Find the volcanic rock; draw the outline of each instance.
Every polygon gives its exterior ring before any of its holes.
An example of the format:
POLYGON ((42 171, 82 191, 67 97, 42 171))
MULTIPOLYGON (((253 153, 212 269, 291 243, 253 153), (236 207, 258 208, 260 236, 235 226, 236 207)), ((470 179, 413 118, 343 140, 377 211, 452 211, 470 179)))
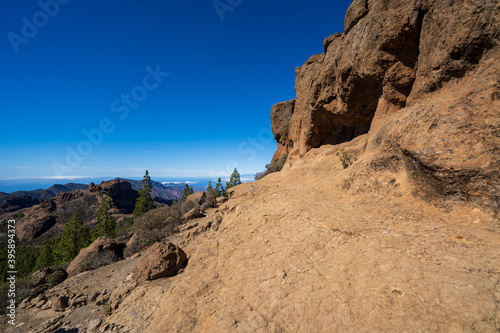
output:
POLYGON ((201 206, 205 201, 206 199, 206 193, 203 191, 199 192, 197 192, 188 196, 186 200, 187 201, 191 201, 201 206))
POLYGON ((101 237, 97 239, 89 246, 80 250, 80 252, 70 264, 67 269, 68 275, 74 275, 86 270, 90 270, 123 259, 123 251, 126 245, 108 237, 101 237))
POLYGON ((133 272, 132 278, 136 281, 140 281, 153 280, 176 275, 180 269, 184 267, 187 257, 183 250, 171 243, 163 242, 159 242, 150 247, 144 254, 141 260, 133 272))

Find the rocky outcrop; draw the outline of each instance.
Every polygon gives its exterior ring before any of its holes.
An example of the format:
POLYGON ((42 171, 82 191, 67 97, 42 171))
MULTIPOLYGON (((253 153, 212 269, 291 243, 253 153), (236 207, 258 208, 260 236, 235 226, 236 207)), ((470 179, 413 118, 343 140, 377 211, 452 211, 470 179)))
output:
POLYGON ((183 250, 171 243, 163 242, 156 243, 145 252, 141 260, 132 273, 132 277, 134 281, 145 281, 168 277, 176 275, 180 269, 184 267, 187 261, 187 257, 183 250))
POLYGON ((495 194, 500 186, 500 180, 495 176, 500 170, 498 149, 499 87, 499 24, 496 18, 500 13, 498 2, 476 0, 451 2, 447 0, 390 1, 356 0, 350 6, 345 19, 345 32, 332 35, 324 41, 325 53, 313 56, 302 66, 296 69, 296 100, 275 105, 271 112, 273 131, 279 146, 272 160, 277 161, 289 152, 288 162, 292 163, 312 149, 328 144, 341 144, 369 132, 368 141, 363 153, 375 152, 403 163, 415 187, 415 192, 430 189, 445 197, 476 202, 497 210, 500 204, 495 194))
POLYGON ((35 287, 43 286, 52 287, 63 282, 68 276, 68 273, 63 269, 57 266, 46 267, 41 269, 33 274, 36 279, 34 283, 33 283, 35 287))
POLYGON ((197 192, 188 196, 186 200, 187 201, 191 201, 200 206, 205 202, 206 198, 206 193, 203 191, 199 192, 197 192))
POLYGON ((133 212, 138 196, 138 192, 132 188, 131 183, 117 179, 106 182, 102 182, 99 186, 93 186, 89 185, 89 191, 96 193, 101 196, 105 195, 109 195, 112 200, 114 206, 122 213, 126 214, 130 214, 133 212))
POLYGON ((22 196, 9 198, 3 201, 3 202, 0 206, 0 213, 7 213, 14 212, 21 209, 30 207, 40 203, 42 202, 39 199, 30 197, 27 193, 22 196))
POLYGON ((107 265, 113 262, 123 259, 123 251, 126 245, 108 237, 101 237, 97 239, 89 246, 80 250, 79 254, 73 260, 68 267, 67 271, 69 275, 74 275, 83 271, 95 269, 104 265, 107 265))
POLYGON ((77 190, 69 192, 60 192, 53 198, 23 210, 24 217, 16 219, 17 231, 18 236, 21 241, 28 241, 38 237, 51 238, 59 236, 62 232, 64 223, 68 222, 74 214, 78 214, 86 226, 95 223, 96 214, 105 195, 109 195, 113 203, 112 214, 129 214, 133 212, 138 195, 138 192, 131 187, 130 183, 116 179, 108 182, 103 182, 99 185, 90 184, 87 190, 77 190))
POLYGON ((199 217, 202 216, 202 213, 199 207, 194 207, 183 215, 183 219, 184 221, 188 221, 199 217))
POLYGON ((293 148, 293 141, 289 138, 288 134, 290 129, 291 119, 293 114, 295 101, 291 99, 290 101, 279 103, 272 106, 271 113, 271 121, 273 134, 276 141, 278 145, 278 147, 273 157, 273 161, 279 161, 281 157, 285 155, 289 151, 293 148))

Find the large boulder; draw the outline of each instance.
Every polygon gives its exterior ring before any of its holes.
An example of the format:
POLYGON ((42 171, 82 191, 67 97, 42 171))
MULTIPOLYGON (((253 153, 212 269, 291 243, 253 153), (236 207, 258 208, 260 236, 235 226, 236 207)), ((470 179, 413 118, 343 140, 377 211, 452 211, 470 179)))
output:
POLYGON ((206 198, 206 193, 203 191, 189 195, 186 201, 191 201, 199 205, 201 205, 205 202, 206 198))
POLYGON ((33 274, 36 279, 34 283, 35 287, 46 285, 50 287, 54 286, 64 281, 68 277, 68 273, 63 269, 59 267, 55 266, 46 267, 41 269, 33 274))
POLYGON ((187 259, 185 252, 180 248, 172 243, 168 242, 157 242, 147 250, 133 272, 132 275, 133 280, 138 281, 154 280, 156 279, 173 276, 177 274, 179 270, 185 266, 187 259))
POLYGON ((123 251, 126 246, 125 244, 117 241, 117 240, 106 237, 100 237, 89 246, 82 249, 75 259, 74 258, 67 269, 68 275, 75 275, 83 271, 95 269, 113 262, 123 259, 123 251))
POLYGON ((201 211, 198 207, 194 207, 183 215, 183 219, 184 221, 188 221, 199 217, 202 216, 202 212, 201 211))

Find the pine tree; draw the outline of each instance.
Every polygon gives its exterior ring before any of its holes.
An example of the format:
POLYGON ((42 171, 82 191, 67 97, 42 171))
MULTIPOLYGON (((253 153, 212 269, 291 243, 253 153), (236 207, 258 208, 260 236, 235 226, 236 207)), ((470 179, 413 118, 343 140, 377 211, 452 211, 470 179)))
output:
POLYGON ((236 168, 235 168, 230 178, 229 182, 226 182, 227 189, 238 185, 241 184, 240 175, 236 168))
POLYGON ((113 205, 111 199, 108 195, 105 195, 102 200, 102 204, 98 211, 97 216, 98 225, 94 233, 92 238, 94 240, 100 237, 105 236, 112 238, 116 237, 116 219, 112 215, 110 210, 112 209, 113 205))
POLYGON ((188 187, 190 186, 186 183, 185 188, 183 190, 181 201, 181 202, 185 202, 190 195, 195 193, 192 187, 188 187))
POLYGON ((213 187, 211 181, 210 182, 209 180, 208 185, 206 189, 207 194, 209 191, 213 190, 213 187))
POLYGON ((186 183, 182 193, 181 202, 185 202, 186 201, 189 194, 188 195, 189 189, 189 187, 187 183, 186 183))
POLYGON ((215 188, 215 191, 216 197, 227 197, 227 187, 222 184, 221 178, 219 178, 215 188))
POLYGON ((54 259, 56 264, 67 263, 76 257, 81 249, 89 245, 91 240, 90 236, 90 232, 88 228, 84 226, 82 221, 76 213, 67 224, 65 224, 63 233, 59 242, 53 252, 54 259))
POLYGON ((133 213, 135 217, 143 214, 150 210, 154 209, 154 202, 151 196, 152 185, 148 170, 147 169, 142 181, 143 187, 139 192, 139 196, 136 202, 135 208, 133 213))
POLYGON ((53 251, 52 246, 48 245, 45 245, 40 252, 40 253, 36 261, 35 267, 34 267, 33 271, 37 271, 41 269, 41 268, 48 267, 54 265, 53 251))

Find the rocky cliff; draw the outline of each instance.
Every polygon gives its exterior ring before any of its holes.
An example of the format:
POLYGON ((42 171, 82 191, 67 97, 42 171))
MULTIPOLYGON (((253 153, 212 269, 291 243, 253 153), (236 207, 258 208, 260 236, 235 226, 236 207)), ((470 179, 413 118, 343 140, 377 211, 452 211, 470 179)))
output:
POLYGON ((271 112, 272 128, 279 146, 272 160, 277 161, 287 152, 289 165, 312 149, 328 144, 333 145, 349 141, 364 134, 368 134, 365 145, 359 153, 377 153, 370 162, 386 169, 405 170, 416 193, 434 198, 471 201, 495 210, 499 209, 499 139, 500 117, 499 44, 499 1, 470 0, 466 1, 434 0, 396 1, 355 0, 348 9, 345 19, 345 32, 332 35, 324 40, 324 53, 312 56, 303 66, 296 69, 296 99, 274 105, 271 112))

